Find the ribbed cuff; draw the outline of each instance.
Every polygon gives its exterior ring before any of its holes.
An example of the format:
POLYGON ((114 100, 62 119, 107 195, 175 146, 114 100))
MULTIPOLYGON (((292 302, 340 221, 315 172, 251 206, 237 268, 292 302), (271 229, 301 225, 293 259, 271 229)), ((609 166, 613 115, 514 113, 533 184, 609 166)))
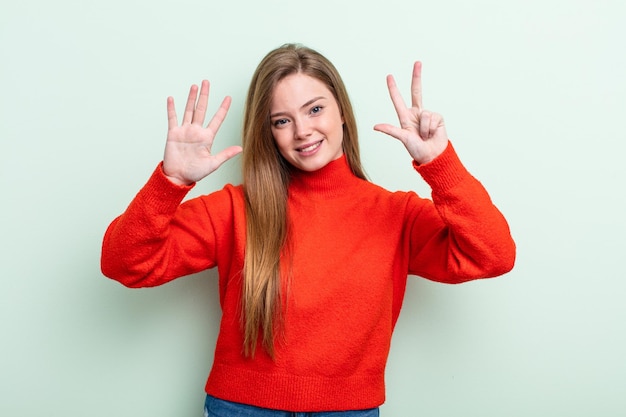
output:
POLYGON ((188 185, 178 185, 169 180, 162 170, 162 161, 156 168, 149 179, 140 192, 140 195, 149 206, 157 208, 157 212, 163 213, 175 211, 189 191, 195 186, 195 183, 188 185))
POLYGON ((461 162, 451 142, 448 142, 446 149, 435 159, 425 164, 419 164, 413 160, 413 167, 424 179, 431 187, 435 191, 444 191, 452 188, 461 182, 470 175, 461 162))

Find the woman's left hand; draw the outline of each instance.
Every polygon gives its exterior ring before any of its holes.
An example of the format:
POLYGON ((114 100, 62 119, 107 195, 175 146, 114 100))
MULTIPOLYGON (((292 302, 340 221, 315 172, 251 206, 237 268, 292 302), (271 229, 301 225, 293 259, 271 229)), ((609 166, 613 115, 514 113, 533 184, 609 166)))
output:
POLYGON ((404 145, 413 159, 419 164, 424 164, 430 162, 442 153, 447 147, 448 139, 444 124, 443 118, 440 114, 429 111, 423 109, 422 100, 421 70, 422 65, 419 61, 414 63, 411 86, 411 92, 412 104, 410 108, 406 106, 393 77, 388 74, 387 81, 390 96, 398 116, 400 127, 387 124, 376 124, 373 129, 385 133, 401 141, 404 145))

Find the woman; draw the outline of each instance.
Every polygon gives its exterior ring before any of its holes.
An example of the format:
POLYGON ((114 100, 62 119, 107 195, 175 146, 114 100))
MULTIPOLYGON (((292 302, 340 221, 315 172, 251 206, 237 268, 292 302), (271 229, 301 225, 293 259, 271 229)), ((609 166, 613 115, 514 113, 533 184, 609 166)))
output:
POLYGON ((417 275, 436 281, 454 283, 500 275, 512 269, 516 250, 507 224, 480 183, 465 170, 448 140, 442 116, 422 109, 420 62, 414 65, 411 90, 412 107, 406 107, 391 75, 386 81, 401 127, 379 124, 373 128, 402 141, 413 160, 413 165, 432 188, 432 201, 410 192, 389 192, 367 181, 361 167, 355 118, 343 83, 332 63, 315 51, 298 45, 285 45, 270 52, 260 63, 251 81, 244 116, 243 148, 234 146, 212 155, 213 141, 230 105, 228 96, 205 128, 209 82, 191 88, 180 126, 172 98, 168 98, 168 133, 164 159, 124 213, 112 222, 103 238, 102 273, 130 287, 157 286, 179 277, 217 266, 222 317, 213 366, 206 385, 206 415, 285 416, 308 412, 322 417, 349 410, 352 416, 376 416, 384 398, 384 373, 392 332, 401 309, 408 274, 417 275), (243 185, 227 185, 221 190, 180 204, 193 185, 243 150, 243 185))

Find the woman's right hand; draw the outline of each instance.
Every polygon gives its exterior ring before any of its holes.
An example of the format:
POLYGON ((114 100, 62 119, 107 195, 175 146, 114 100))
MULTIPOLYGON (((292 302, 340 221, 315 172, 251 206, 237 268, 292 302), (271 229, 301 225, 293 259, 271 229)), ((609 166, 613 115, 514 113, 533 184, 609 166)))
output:
POLYGON ((168 124, 168 131, 163 163, 163 170, 165 174, 172 182, 182 185, 188 185, 200 180, 219 168, 222 164, 242 151, 241 146, 231 146, 217 153, 212 153, 211 149, 217 132, 225 118, 231 102, 231 98, 227 96, 207 126, 203 127, 206 114, 209 91, 209 83, 206 79, 201 84, 199 98, 198 97, 198 86, 192 84, 185 108, 182 124, 178 124, 173 97, 168 97, 167 102, 168 124))

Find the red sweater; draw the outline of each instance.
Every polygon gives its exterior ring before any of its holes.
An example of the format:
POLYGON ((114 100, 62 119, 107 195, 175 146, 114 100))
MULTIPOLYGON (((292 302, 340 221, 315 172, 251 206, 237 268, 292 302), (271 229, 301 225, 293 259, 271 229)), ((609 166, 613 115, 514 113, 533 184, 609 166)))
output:
POLYGON ((288 208, 293 236, 292 280, 286 298, 284 337, 276 346, 276 357, 273 362, 259 346, 253 360, 243 357, 240 317, 241 295, 241 274, 245 243, 245 214, 242 187, 227 185, 222 190, 181 203, 189 188, 170 183, 159 167, 122 215, 112 222, 104 237, 101 265, 103 273, 129 287, 157 286, 179 277, 218 266, 220 301, 223 313, 213 364, 206 386, 207 393, 222 399, 269 408, 298 412, 353 410, 377 407, 385 401, 384 372, 393 329, 399 315, 408 273, 449 284, 503 274, 513 268, 515 249, 506 221, 493 204, 484 188, 465 169, 450 144, 445 152, 434 161, 416 168, 431 187, 433 200, 423 199, 412 192, 391 192, 354 176, 343 157, 314 173, 297 172, 293 176, 289 188, 288 208))

